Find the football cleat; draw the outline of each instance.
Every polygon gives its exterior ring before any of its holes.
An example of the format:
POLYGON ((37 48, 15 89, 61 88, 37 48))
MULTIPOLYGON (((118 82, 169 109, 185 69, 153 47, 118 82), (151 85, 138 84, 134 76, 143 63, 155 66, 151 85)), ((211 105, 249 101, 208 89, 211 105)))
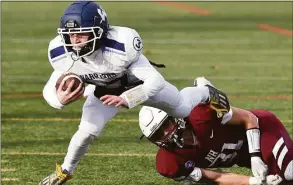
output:
POLYGON ((209 91, 209 97, 207 101, 205 103, 210 105, 211 108, 217 112, 217 116, 220 118, 221 117, 225 114, 230 111, 230 106, 229 101, 227 95, 213 86, 210 81, 203 77, 197 77, 194 81, 194 86, 204 86, 208 87, 209 91))
POLYGON ((226 94, 210 85, 206 85, 209 89, 209 93, 210 93, 208 101, 206 103, 210 105, 210 107, 218 113, 218 118, 222 117, 222 116, 230 111, 230 106, 229 101, 226 95, 226 94))
POLYGON ((56 171, 51 174, 43 179, 39 184, 40 185, 60 185, 65 184, 65 182, 72 178, 72 175, 71 175, 65 170, 62 171, 61 166, 62 165, 56 164, 56 171))
POLYGON ((208 80, 204 77, 198 77, 194 80, 194 84, 192 85, 197 86, 203 86, 208 85, 213 86, 209 80, 208 80))

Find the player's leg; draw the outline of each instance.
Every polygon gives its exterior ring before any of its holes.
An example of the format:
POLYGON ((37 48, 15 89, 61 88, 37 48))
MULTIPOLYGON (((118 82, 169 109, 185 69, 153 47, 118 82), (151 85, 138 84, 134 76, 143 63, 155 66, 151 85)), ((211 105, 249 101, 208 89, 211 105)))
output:
POLYGON ((269 169, 269 174, 277 174, 282 177, 284 181, 293 181, 293 142, 281 121, 273 114, 269 112, 260 110, 252 111, 254 113, 259 117, 259 121, 261 134, 261 150, 263 158, 269 169))
POLYGON ((115 116, 118 111, 118 109, 113 106, 109 106, 105 105, 98 99, 92 95, 87 98, 87 99, 83 107, 82 118, 78 130, 72 138, 68 150, 68 152, 62 165, 62 169, 66 169, 69 173, 73 173, 76 165, 80 159, 88 150, 89 145, 95 137, 99 136, 103 129, 106 123, 114 116, 115 116))
POLYGON ((165 82, 165 87, 156 95, 152 97, 150 97, 150 99, 143 104, 145 105, 152 106, 163 110, 169 114, 175 117, 181 117, 179 118, 187 117, 192 109, 197 105, 200 103, 206 101, 209 96, 209 91, 207 87, 191 87, 185 88, 181 91, 179 92, 177 88, 171 84, 167 82, 165 82))
POLYGON ((83 107, 82 117, 80 123, 79 128, 72 138, 69 144, 68 150, 61 168, 61 167, 57 165, 56 172, 45 178, 39 185, 58 185, 63 184, 70 179, 76 166, 80 160, 85 154, 88 150, 91 143, 95 137, 99 136, 104 127, 108 120, 112 118, 118 111, 118 109, 112 106, 103 105, 102 102, 93 95, 89 95, 83 107))

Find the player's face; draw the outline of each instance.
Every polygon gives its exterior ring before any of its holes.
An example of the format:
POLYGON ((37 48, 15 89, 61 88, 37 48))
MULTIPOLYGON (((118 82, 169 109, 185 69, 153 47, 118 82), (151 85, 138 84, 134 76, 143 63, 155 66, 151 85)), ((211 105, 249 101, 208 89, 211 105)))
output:
POLYGON ((168 117, 160 127, 149 139, 153 142, 157 144, 158 146, 168 148, 177 147, 175 146, 182 148, 183 146, 183 142, 182 133, 185 123, 186 122, 183 123, 178 120, 177 121, 173 118, 172 117, 168 117))
POLYGON ((73 46, 73 49, 78 50, 79 50, 87 44, 87 43, 84 42, 88 41, 89 37, 90 37, 90 33, 70 33, 69 35, 71 43, 76 45, 73 46))
POLYGON ((170 118, 167 118, 158 130, 152 135, 150 139, 154 142, 167 142, 168 138, 176 131, 176 124, 174 120, 169 117, 170 118))

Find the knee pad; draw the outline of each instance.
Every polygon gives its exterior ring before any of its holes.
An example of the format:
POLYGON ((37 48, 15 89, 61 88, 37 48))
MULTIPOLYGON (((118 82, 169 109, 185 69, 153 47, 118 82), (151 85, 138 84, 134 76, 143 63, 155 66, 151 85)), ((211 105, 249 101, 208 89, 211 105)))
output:
POLYGON ((287 181, 293 181, 293 160, 291 160, 289 164, 287 166, 284 173, 284 176, 287 181))

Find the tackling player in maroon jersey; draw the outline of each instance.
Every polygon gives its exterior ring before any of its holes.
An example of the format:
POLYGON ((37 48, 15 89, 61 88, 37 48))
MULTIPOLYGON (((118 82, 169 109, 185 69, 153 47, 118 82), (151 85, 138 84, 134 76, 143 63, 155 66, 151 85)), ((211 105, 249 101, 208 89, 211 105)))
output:
POLYGON ((189 116, 184 119, 176 119, 168 115, 163 111, 158 109, 145 106, 141 109, 139 119, 141 129, 144 135, 152 142, 160 147, 156 159, 156 167, 158 172, 164 176, 179 181, 183 181, 188 183, 210 181, 223 185, 229 184, 242 185, 259 185, 263 184, 272 185, 276 185, 287 182, 292 183, 293 179, 293 143, 289 135, 281 122, 273 113, 263 110, 252 110, 248 111, 240 108, 232 107, 229 112, 224 114, 216 111, 208 105, 202 104, 195 107, 189 116), (231 167, 237 165, 243 167, 251 168, 254 177, 251 177, 238 174, 218 172, 205 168, 216 168, 231 167))

